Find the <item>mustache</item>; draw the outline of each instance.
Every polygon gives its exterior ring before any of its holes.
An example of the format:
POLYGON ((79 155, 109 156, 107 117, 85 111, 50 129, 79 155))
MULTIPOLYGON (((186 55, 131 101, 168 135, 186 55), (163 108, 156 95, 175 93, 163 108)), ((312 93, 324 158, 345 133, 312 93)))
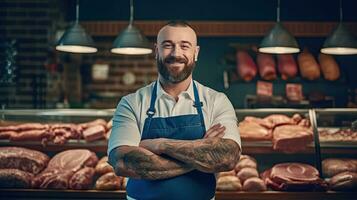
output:
POLYGON ((176 62, 181 63, 187 63, 188 61, 188 59, 184 57, 180 57, 169 56, 168 58, 167 56, 164 60, 165 63, 172 63, 176 62))

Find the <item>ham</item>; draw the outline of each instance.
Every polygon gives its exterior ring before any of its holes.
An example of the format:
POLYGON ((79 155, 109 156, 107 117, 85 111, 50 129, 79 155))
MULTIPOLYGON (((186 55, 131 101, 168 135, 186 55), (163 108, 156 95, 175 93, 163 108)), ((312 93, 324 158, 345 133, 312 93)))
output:
POLYGON ((238 51, 236 56, 237 62, 237 71, 241 78, 246 81, 250 81, 256 76, 257 72, 257 67, 252 58, 247 52, 243 51, 238 51))
POLYGON ((276 79, 276 73, 275 62, 273 56, 269 54, 259 53, 258 52, 257 59, 257 63, 259 71, 259 73, 263 80, 266 80, 271 81, 276 79))
POLYGON ((321 69, 323 75, 326 80, 333 81, 337 80, 340 76, 340 70, 338 65, 333 56, 325 54, 320 53, 318 58, 321 69))
POLYGON ((320 67, 315 59, 311 53, 305 48, 302 53, 301 52, 298 56, 298 60, 300 71, 301 76, 306 79, 311 80, 315 80, 319 78, 320 76, 320 67))
POLYGON ((282 163, 274 165, 271 169, 264 171, 261 175, 266 185, 274 190, 283 191, 308 191, 325 190, 327 185, 323 180, 319 178, 319 174, 317 169, 310 165, 302 163, 282 163))
POLYGON ((294 55, 288 54, 280 54, 277 56, 278 60, 278 70, 281 75, 282 79, 285 80, 292 78, 293 78, 297 75, 298 69, 297 65, 293 56, 294 55))

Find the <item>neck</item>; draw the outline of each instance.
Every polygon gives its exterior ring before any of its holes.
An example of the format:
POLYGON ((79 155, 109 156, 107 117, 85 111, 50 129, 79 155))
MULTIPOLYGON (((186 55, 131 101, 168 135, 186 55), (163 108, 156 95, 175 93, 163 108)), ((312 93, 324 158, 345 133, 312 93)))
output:
POLYGON ((192 75, 190 75, 187 79, 179 83, 171 83, 167 81, 160 76, 159 77, 159 81, 163 90, 171 96, 175 98, 176 101, 178 101, 178 95, 182 92, 187 90, 192 80, 192 75))

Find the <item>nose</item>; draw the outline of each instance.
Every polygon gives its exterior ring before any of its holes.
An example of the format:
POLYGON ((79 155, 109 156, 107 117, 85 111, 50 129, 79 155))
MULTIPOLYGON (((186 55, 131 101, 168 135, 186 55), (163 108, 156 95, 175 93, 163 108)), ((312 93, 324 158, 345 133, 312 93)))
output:
POLYGON ((182 55, 182 51, 180 47, 180 45, 176 44, 173 49, 171 53, 171 56, 176 57, 181 57, 182 55))

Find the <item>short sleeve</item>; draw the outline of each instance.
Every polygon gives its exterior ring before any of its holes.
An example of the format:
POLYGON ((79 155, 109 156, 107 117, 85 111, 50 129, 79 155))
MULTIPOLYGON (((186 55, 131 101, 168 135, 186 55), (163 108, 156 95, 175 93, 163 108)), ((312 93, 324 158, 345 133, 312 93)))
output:
POLYGON ((240 135, 238 130, 237 119, 235 111, 231 103, 225 94, 221 93, 218 93, 214 101, 212 126, 219 123, 226 128, 224 137, 222 138, 230 139, 234 140, 240 147, 241 149, 241 140, 240 135))
POLYGON ((130 146, 138 146, 141 140, 141 136, 136 118, 134 113, 136 113, 134 108, 130 105, 127 96, 121 99, 117 107, 113 117, 113 125, 111 134, 108 143, 108 148, 107 152, 109 156, 111 150, 119 146, 127 145, 130 146))

